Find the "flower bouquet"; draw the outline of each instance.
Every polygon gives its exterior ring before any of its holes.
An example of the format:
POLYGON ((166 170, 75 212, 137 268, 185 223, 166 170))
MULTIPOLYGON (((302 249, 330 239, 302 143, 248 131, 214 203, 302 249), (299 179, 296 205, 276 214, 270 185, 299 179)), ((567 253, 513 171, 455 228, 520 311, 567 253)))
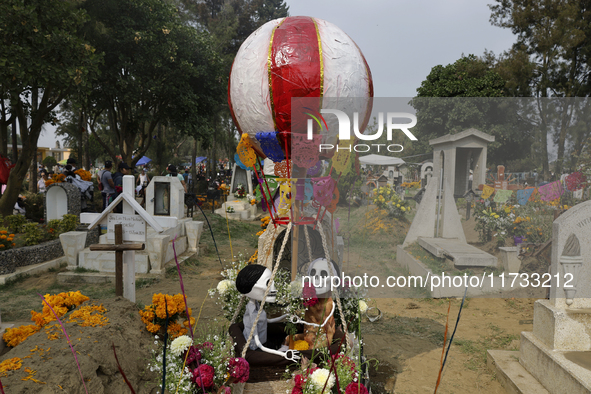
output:
POLYGON ((245 198, 246 197, 246 193, 245 188, 243 184, 239 184, 237 187, 237 188, 234 193, 234 196, 239 199, 245 198))
POLYGON ((374 195, 373 202, 376 206, 387 211, 389 217, 400 218, 406 213, 409 213, 411 209, 409 202, 401 198, 394 190, 389 187, 379 187, 374 191, 374 195))
MULTIPOLYGON (((242 295, 236 288, 235 281, 239 271, 247 265, 247 263, 241 254, 238 261, 232 262, 229 268, 223 270, 221 274, 224 279, 220 281, 215 289, 210 289, 209 294, 212 298, 216 298, 216 303, 221 306, 224 316, 230 321, 231 321, 240 303, 240 299, 242 295)), ((237 322, 241 322, 246 304, 244 301, 242 308, 237 317, 237 322)))
POLYGON ((226 208, 226 212, 229 213, 235 213, 235 208, 231 206, 229 206, 226 208))
POLYGON ((364 385, 360 383, 360 377, 363 376, 360 366, 361 364, 358 353, 351 351, 341 351, 340 353, 331 356, 327 355, 324 360, 318 365, 314 364, 308 365, 302 364, 302 369, 294 374, 292 382, 293 382, 292 394, 319 394, 324 393, 347 394, 368 394, 368 390, 364 385))
POLYGON ((238 383, 244 383, 248 380, 250 371, 249 364, 245 359, 233 357, 233 343, 225 333, 225 328, 212 330, 196 338, 197 344, 188 335, 183 335, 158 347, 153 353, 153 358, 149 365, 150 370, 162 373, 166 370, 166 389, 171 393, 203 394, 208 393, 232 394, 231 384, 238 383), (164 346, 166 346, 166 365, 163 361, 164 346))
MULTIPOLYGON (((167 317, 168 315, 168 334, 174 338, 186 334, 189 323, 187 319, 184 298, 182 294, 177 294, 173 296, 161 294, 153 294, 152 304, 145 307, 144 310, 139 311, 142 321, 146 325, 146 329, 150 332, 156 334, 161 332, 164 328, 167 317), (178 319, 184 320, 181 326, 177 321, 178 319)), ((191 325, 195 325, 195 319, 191 316, 191 308, 188 308, 191 325)))

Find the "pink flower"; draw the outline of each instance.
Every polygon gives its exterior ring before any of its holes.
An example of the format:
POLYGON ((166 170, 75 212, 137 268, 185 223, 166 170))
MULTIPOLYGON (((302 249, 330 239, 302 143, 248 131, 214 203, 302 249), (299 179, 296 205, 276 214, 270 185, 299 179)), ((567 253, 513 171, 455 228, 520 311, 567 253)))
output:
POLYGON ((301 387, 295 386, 292 390, 291 394, 303 394, 303 391, 301 387))
POLYGON ((239 383, 244 383, 248 381, 249 377, 249 364, 245 359, 240 357, 241 358, 231 358, 229 361, 229 368, 230 376, 234 378, 239 383))
POLYGON ((186 364, 189 365, 194 362, 196 362, 200 361, 202 357, 200 351, 193 347, 192 346, 189 350, 189 353, 187 357, 186 364))
POLYGON ((214 368, 206 364, 202 364, 193 371, 193 380, 198 387, 202 386, 206 388, 213 386, 214 368))
POLYGON ((231 390, 230 387, 224 386, 223 385, 220 389, 220 390, 219 394, 231 394, 231 390))
POLYGON ((214 349, 214 345, 210 342, 204 342, 201 346, 200 344, 200 348, 206 349, 210 351, 212 351, 214 349))
POLYGON ((303 299, 304 297, 303 305, 307 307, 313 306, 319 302, 316 292, 315 288, 308 282, 306 282, 303 287, 302 294, 303 299))
POLYGON ((368 391, 365 386, 355 382, 351 382, 346 388, 345 394, 368 394, 368 391))
POLYGON ((301 388, 305 384, 305 380, 303 376, 299 374, 294 377, 294 382, 296 387, 300 387, 301 388))

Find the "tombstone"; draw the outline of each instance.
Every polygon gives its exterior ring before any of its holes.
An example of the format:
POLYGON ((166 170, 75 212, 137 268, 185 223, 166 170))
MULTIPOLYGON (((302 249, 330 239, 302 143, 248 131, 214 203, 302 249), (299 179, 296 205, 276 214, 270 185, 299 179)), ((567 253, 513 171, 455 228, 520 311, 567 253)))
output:
POLYGON ((44 211, 46 224, 50 220, 59 219, 61 220, 65 214, 71 214, 79 216, 81 212, 81 194, 79 188, 72 184, 67 182, 60 183, 54 183, 47 187, 45 195, 45 206, 44 211))
POLYGON ((433 148, 433 172, 435 177, 440 177, 443 168, 443 178, 451 184, 453 188, 453 195, 456 197, 462 197, 468 189, 469 171, 473 168, 473 185, 476 190, 480 184, 485 184, 486 178, 487 144, 495 141, 495 137, 475 129, 469 129, 456 134, 450 134, 428 141, 433 148))
POLYGON ((517 352, 489 351, 489 357, 495 361, 499 370, 513 380, 511 376, 512 371, 520 368, 519 375, 533 377, 550 393, 570 393, 574 394, 591 392, 591 285, 591 201, 586 201, 568 210, 553 222, 552 253, 550 274, 552 279, 549 299, 536 300, 534 307, 533 332, 522 332, 518 362, 500 362, 510 356, 516 359, 517 352))
MULTIPOLYGON (((91 219, 88 229, 90 230, 102 223, 107 223, 108 227, 107 239, 115 241, 115 245, 107 244, 91 245, 91 250, 115 251, 117 255, 116 274, 116 280, 117 288, 127 300, 135 302, 135 250, 143 250, 146 241, 147 225, 151 226, 155 231, 161 233, 163 229, 158 222, 143 209, 134 197, 135 178, 131 175, 124 175, 123 180, 123 191, 101 214, 86 214, 81 222, 89 222, 85 218, 91 219), (123 214, 116 214, 112 213, 115 208, 121 201, 123 205, 123 214), (116 226, 121 230, 120 236, 116 238, 116 226), (142 244, 127 244, 138 241, 142 244)), ((175 180, 180 184, 179 179, 168 177, 175 180)))
POLYGON ((505 167, 502 165, 498 165, 497 168, 497 179, 494 184, 494 188, 496 189, 500 189, 507 190, 508 186, 508 182, 505 179, 505 172, 504 174, 505 167))
POLYGON ((233 169, 229 195, 228 196, 228 200, 234 200, 233 193, 238 189, 238 185, 242 184, 245 188, 246 193, 252 195, 254 194, 252 182, 251 171, 249 170, 245 170, 236 164, 234 164, 233 169))
POLYGON ((184 188, 177 177, 157 176, 151 179, 146 191, 146 210, 150 216, 164 216, 175 217, 179 219, 185 218, 184 188))

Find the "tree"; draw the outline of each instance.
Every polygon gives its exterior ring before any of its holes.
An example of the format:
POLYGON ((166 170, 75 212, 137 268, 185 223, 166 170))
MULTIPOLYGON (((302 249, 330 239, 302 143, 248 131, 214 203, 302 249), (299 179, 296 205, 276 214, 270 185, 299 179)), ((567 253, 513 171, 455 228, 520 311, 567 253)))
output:
MULTIPOLYGON (((548 180, 549 172, 547 142, 551 120, 546 118, 545 106, 553 106, 544 98, 553 97, 575 97, 588 96, 591 91, 589 58, 591 54, 591 2, 583 0, 572 1, 552 0, 545 0, 534 2, 527 0, 496 0, 496 4, 489 6, 491 10, 491 23, 496 26, 510 29, 518 38, 511 51, 506 57, 506 68, 513 77, 516 86, 529 86, 530 94, 537 99, 540 120, 537 125, 540 144, 544 176, 548 180), (520 64, 527 64, 526 70, 515 68, 520 64)), ((556 171, 560 172, 565 158, 572 114, 575 110, 568 105, 563 105, 560 120, 553 134, 557 149, 556 171)), ((574 138, 577 142, 573 153, 579 154, 587 138, 579 136, 574 138)))
POLYGON ((9 177, 6 191, 0 198, 0 215, 10 215, 17 198, 27 171, 36 155, 38 139, 44 123, 53 119, 52 112, 70 93, 87 88, 91 78, 96 72, 100 57, 94 53, 94 48, 78 35, 78 30, 87 18, 85 11, 75 8, 75 1, 51 0, 4 0, 0 6, 0 102, 9 103, 9 111, 3 108, 1 121, 6 122, 8 116, 17 118, 22 142, 22 150, 9 177))
POLYGON ((42 164, 48 169, 50 169, 55 166, 57 165, 57 163, 56 159, 52 156, 46 156, 43 160, 42 164))
POLYGON ((521 157, 531 142, 529 130, 523 126, 508 99, 500 99, 507 93, 506 82, 495 69, 494 58, 489 52, 482 59, 472 55, 464 56, 452 64, 445 66, 440 65, 433 67, 430 73, 417 90, 417 96, 410 102, 417 111, 417 125, 413 130, 420 141, 412 143, 413 153, 430 152, 428 140, 448 134, 454 134, 470 128, 475 128, 495 136, 497 140, 489 145, 488 155, 489 161, 498 164, 521 157))
POLYGON ((107 114, 108 131, 114 138, 116 144, 111 144, 90 126, 91 133, 114 161, 118 152, 124 161, 133 166, 145 153, 153 141, 156 127, 159 123, 195 128, 204 116, 221 103, 221 93, 215 93, 215 87, 221 83, 219 75, 219 60, 206 34, 197 32, 195 28, 182 24, 174 6, 159 0, 89 0, 82 4, 92 18, 86 29, 86 35, 100 53, 104 53, 105 60, 100 69, 101 73, 90 96, 80 98, 81 106, 88 112, 90 124, 102 114, 107 114))

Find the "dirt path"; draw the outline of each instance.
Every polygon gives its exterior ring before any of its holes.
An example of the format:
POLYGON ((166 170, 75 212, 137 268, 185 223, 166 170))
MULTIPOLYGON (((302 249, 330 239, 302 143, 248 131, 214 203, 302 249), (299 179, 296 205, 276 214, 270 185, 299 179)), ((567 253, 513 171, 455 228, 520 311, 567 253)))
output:
MULTIPOLYGON (((371 372, 373 393, 393 393, 403 394, 410 393, 433 393, 439 368, 449 300, 392 298, 372 300, 372 304, 383 311, 383 317, 373 324, 365 319, 362 329, 367 357, 379 360, 379 368, 371 372)), ((519 332, 532 330, 533 299, 469 299, 464 307, 438 393, 449 394, 504 393, 499 383, 486 369, 486 349, 519 349, 519 332)), ((28 322, 31 309, 41 310, 38 294, 55 293, 62 291, 79 290, 93 299, 114 299, 114 286, 79 284, 62 285, 57 282, 57 272, 53 271, 35 277, 23 278, 14 283, 0 287, 0 301, 3 321, 28 322)), ((198 257, 187 260, 182 269, 185 288, 194 317, 200 316, 200 324, 227 323, 217 305, 207 295, 207 290, 216 286, 220 278, 220 264, 210 235, 207 229, 201 239, 202 251, 198 257)), ((260 222, 245 223, 235 222, 229 224, 233 240, 231 249, 224 219, 211 218, 222 262, 226 263, 241 251, 248 258, 255 251, 256 237, 260 222)), ((151 302, 153 293, 177 294, 181 291, 176 268, 168 270, 164 279, 156 281, 137 281, 137 303, 139 307, 151 302)), ((451 300, 448 339, 455 324, 460 300, 451 300)), ((379 253, 390 253, 390 246, 379 253)), ((10 352, 0 359, 9 358, 10 352)))

